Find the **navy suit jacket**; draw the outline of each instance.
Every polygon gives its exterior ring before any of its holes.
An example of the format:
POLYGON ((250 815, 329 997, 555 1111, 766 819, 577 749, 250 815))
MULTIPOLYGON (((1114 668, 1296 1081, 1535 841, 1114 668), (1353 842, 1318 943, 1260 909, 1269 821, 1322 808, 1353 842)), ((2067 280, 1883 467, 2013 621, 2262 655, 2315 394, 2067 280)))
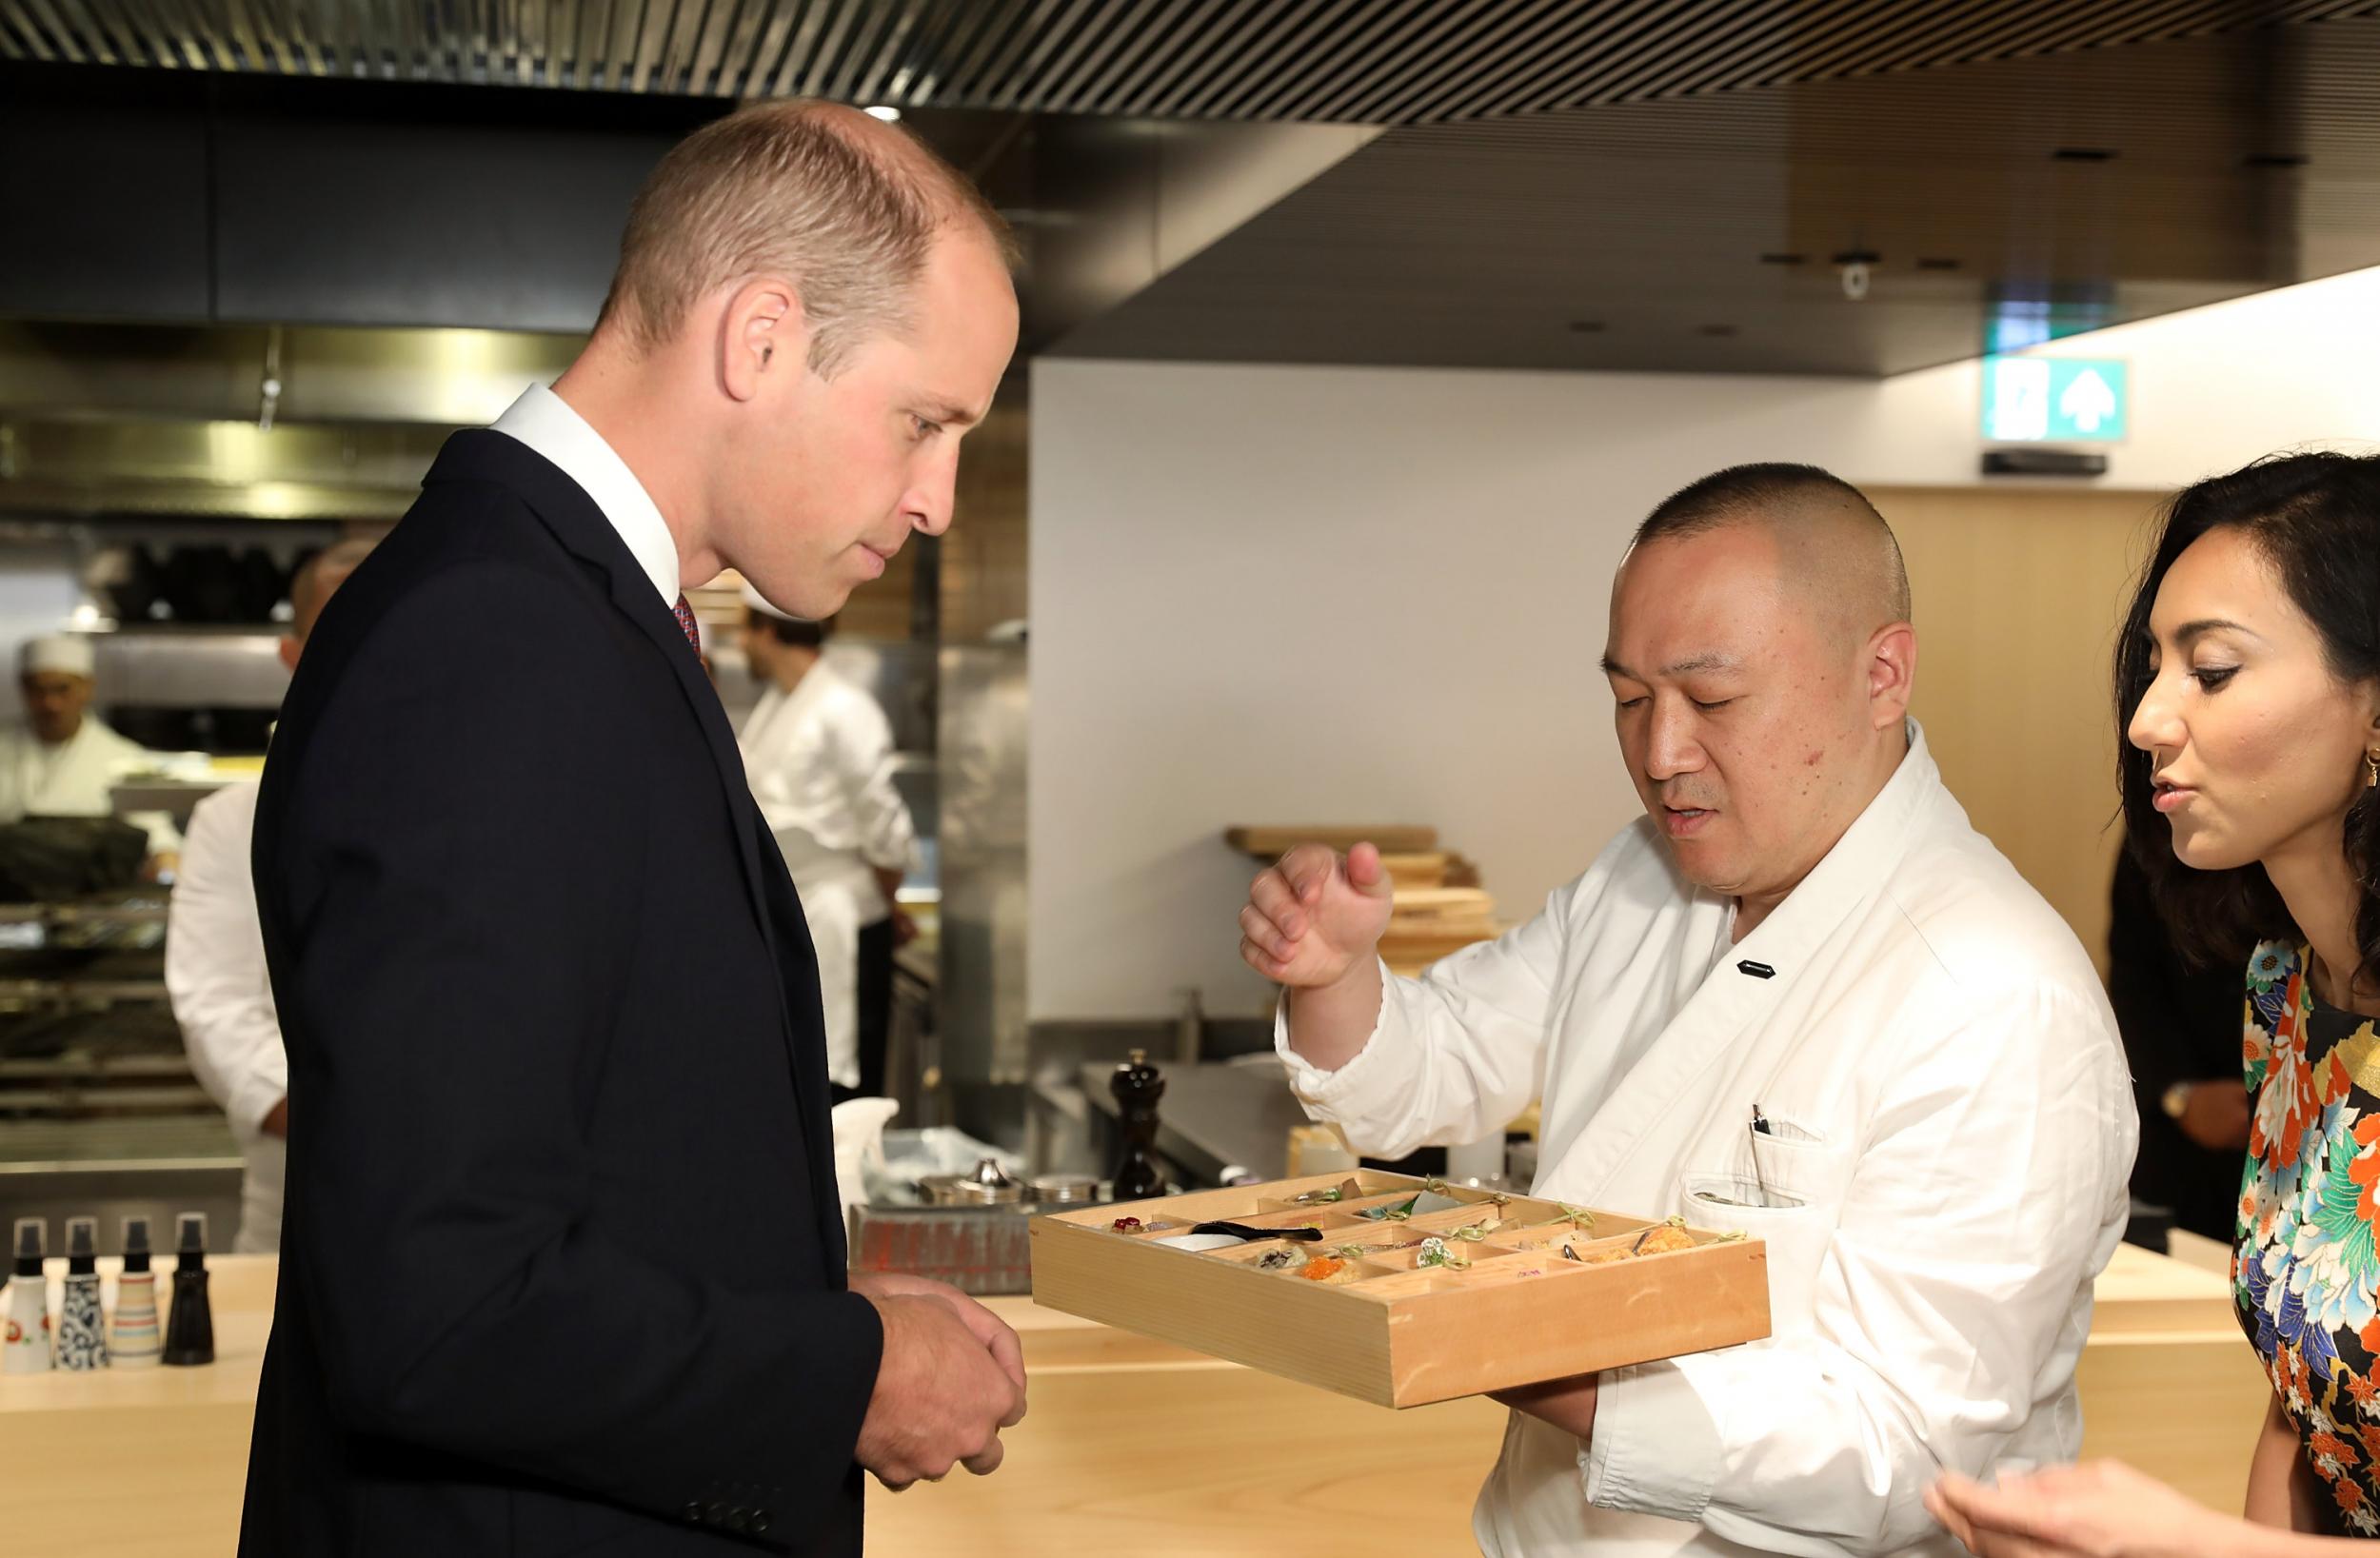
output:
POLYGON ((799 902, 755 805, 722 706, 669 609, 591 498, 552 464, 506 434, 466 430, 445 445, 409 514, 338 593, 314 629, 288 694, 261 788, 252 853, 261 921, 291 1074, 288 1185, 277 1307, 258 1403, 242 1554, 858 1553, 863 1487, 852 1450, 881 1360, 878 1316, 845 1283, 816 971, 799 902))

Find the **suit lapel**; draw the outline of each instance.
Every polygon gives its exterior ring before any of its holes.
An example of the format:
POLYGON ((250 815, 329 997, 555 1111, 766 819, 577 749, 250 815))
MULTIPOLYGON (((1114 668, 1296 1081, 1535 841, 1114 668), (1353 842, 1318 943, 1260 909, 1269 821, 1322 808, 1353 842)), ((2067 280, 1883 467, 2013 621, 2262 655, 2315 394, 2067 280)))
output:
POLYGON ((781 857, 762 822, 734 736, 717 695, 674 615, 596 503, 569 477, 512 437, 486 430, 466 430, 450 438, 427 480, 469 478, 448 464, 483 466, 469 476, 498 481, 520 494, 564 548, 604 576, 612 603, 646 637, 668 663, 714 760, 734 831, 748 905, 774 958, 780 1031, 796 1086, 816 1204, 837 1210, 831 1221, 822 1215, 821 1230, 833 1259, 828 1269, 840 1272, 843 1238, 834 1179, 823 1035, 815 959, 801 909, 781 857), (822 1042, 803 1044, 800 1033, 819 1036, 822 1042))
MULTIPOLYGON (((803 1019, 788 1029, 819 1035, 820 1043, 792 1046, 792 1059, 803 1098, 810 1101, 810 1116, 804 1133, 814 1182, 830 1189, 836 1185, 832 1150, 831 1112, 823 1102, 830 1097, 820 979, 805 915, 773 837, 764 829, 760 835, 783 990, 794 1015, 803 1019)), ((837 1212, 831 1222, 822 1216, 822 1236, 831 1252, 831 1269, 841 1270, 844 1262, 844 1233, 838 1196, 830 1194, 823 1197, 820 1209, 832 1205, 837 1212)), ((758 817, 757 804, 747 796, 745 803, 758 817)))

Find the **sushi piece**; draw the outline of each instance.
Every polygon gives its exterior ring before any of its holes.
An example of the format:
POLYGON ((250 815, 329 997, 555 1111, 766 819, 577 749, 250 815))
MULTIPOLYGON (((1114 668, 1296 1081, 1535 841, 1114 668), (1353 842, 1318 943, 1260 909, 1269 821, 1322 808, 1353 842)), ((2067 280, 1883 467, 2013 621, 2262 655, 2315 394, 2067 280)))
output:
POLYGON ((1417 1269, 1438 1268, 1453 1270, 1466 1269, 1471 1264, 1468 1258, 1456 1253, 1443 1238, 1430 1237, 1422 1242, 1415 1262, 1417 1269))
POLYGON ((1299 1274, 1302 1279, 1328 1285, 1344 1285, 1360 1280, 1364 1274, 1361 1269, 1353 1263, 1334 1256, 1319 1256, 1307 1264, 1299 1274))
POLYGON ((1420 1192, 1401 1201, 1359 1210, 1354 1214, 1364 1219, 1378 1221, 1405 1221, 1414 1215, 1417 1203, 1420 1200, 1420 1192))
POLYGON ((1649 1254, 1694 1249, 1696 1241, 1686 1231, 1682 1217, 1674 1217, 1640 1233, 1631 1248, 1635 1254, 1649 1254))

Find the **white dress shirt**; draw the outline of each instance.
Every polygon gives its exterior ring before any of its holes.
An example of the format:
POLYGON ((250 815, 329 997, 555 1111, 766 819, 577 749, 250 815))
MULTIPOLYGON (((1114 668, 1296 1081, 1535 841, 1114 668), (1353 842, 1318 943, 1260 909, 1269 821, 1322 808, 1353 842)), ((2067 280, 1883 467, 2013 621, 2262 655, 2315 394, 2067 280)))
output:
POLYGON ((250 863, 250 847, 260 782, 247 779, 208 796, 193 810, 177 879, 169 905, 165 980, 194 1073, 206 1092, 223 1108, 245 1157, 242 1217, 235 1248, 242 1254, 277 1252, 286 1169, 286 1143, 262 1132, 262 1120, 288 1093, 288 1066, 262 939, 250 863))
MULTIPOLYGON (((13 821, 28 817, 107 817, 112 815, 111 787, 129 776, 152 769, 157 759, 87 712, 75 735, 55 745, 42 740, 23 723, 0 727, 0 821, 13 821)), ((141 813, 124 818, 148 833, 150 854, 169 853, 180 846, 180 837, 169 817, 162 813, 141 813)))
POLYGON ((1389 979, 1378 1027, 1353 1061, 1325 1074, 1279 1046, 1309 1114, 1340 1125, 1358 1151, 1393 1159, 1424 1143, 1476 1140, 1543 1096, 1537 1196, 1748 1233, 1766 1241, 1773 1318, 1770 1341, 1607 1372, 1588 1443, 1517 1412, 1475 1512, 1475 1534, 1486 1554, 1955 1554, 1919 1500, 1944 1467, 1981 1476, 2002 1462, 2063 1463, 2078 1451, 2082 1422, 2073 1375, 2089 1329, 2093 1281, 2123 1233, 2136 1123, 2123 1054, 2094 971, 2071 932, 1971 823, 1946 789, 1913 720, 1909 757, 1862 816, 1788 898, 1713 967, 1710 952, 1731 904, 1686 882, 1650 822, 1633 824, 1527 925, 1442 960, 1419 979, 1389 979))
POLYGON ((783 857, 808 923, 819 968, 830 1078, 847 1088, 859 1082, 856 998, 858 933, 891 913, 873 871, 880 868, 906 873, 917 859, 913 822, 892 781, 894 746, 887 718, 872 697, 822 661, 812 666, 789 693, 772 685, 747 717, 738 737, 749 784, 783 857))
POLYGON ((557 466, 587 494, 608 520, 665 602, 673 609, 683 591, 677 541, 644 484, 603 437, 546 385, 532 384, 490 427, 512 437, 557 466))

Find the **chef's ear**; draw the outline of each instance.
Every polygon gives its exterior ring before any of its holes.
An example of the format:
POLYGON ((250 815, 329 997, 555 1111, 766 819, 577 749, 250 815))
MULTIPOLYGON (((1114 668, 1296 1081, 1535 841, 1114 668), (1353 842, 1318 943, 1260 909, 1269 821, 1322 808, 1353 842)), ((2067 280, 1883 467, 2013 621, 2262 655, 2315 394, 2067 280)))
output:
POLYGON ((721 384, 731 398, 740 402, 754 399, 768 376, 802 367, 806 355, 806 323, 798 293, 788 279, 762 276, 743 285, 729 297, 721 325, 721 384))
POLYGON ((1864 668, 1873 727, 1881 730, 1896 724, 1905 718, 1912 699, 1917 656, 1916 639, 1913 625, 1901 621, 1875 631, 1868 642, 1864 668))

